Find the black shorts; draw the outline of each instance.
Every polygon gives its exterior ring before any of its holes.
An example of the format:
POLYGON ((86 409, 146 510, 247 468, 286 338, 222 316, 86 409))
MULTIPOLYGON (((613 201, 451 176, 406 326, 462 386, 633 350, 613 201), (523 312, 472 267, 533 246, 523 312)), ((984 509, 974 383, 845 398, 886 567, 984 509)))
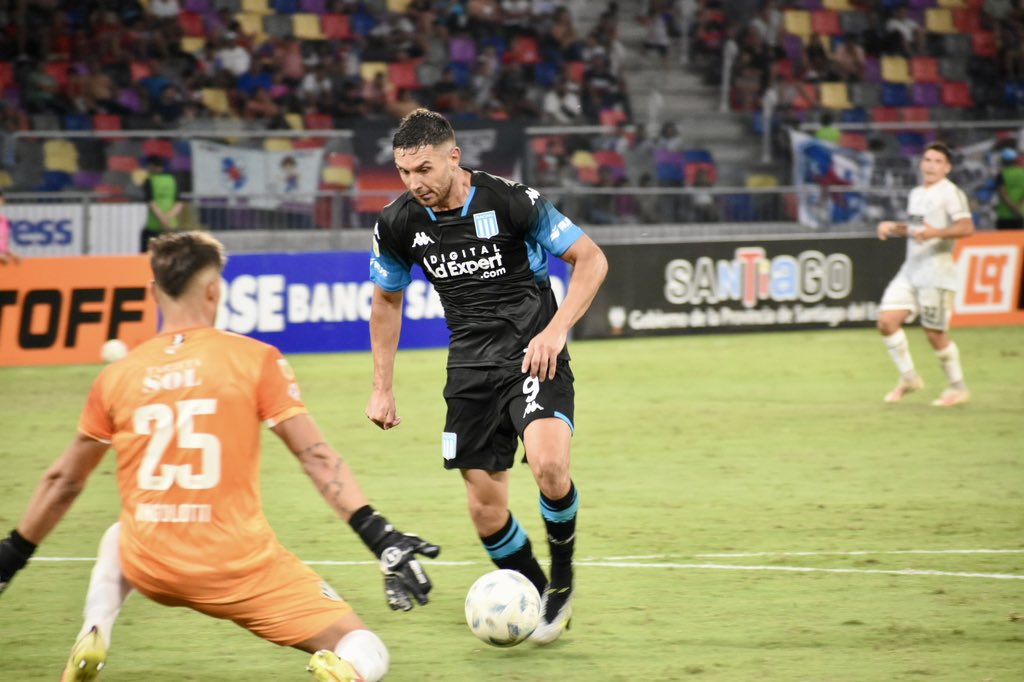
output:
POLYGON ((522 373, 518 367, 498 368, 448 368, 444 395, 448 407, 442 443, 442 452, 445 469, 480 469, 488 471, 502 471, 512 468, 519 439, 531 421, 543 418, 560 418, 574 429, 574 378, 568 362, 558 361, 555 379, 541 381, 522 373))

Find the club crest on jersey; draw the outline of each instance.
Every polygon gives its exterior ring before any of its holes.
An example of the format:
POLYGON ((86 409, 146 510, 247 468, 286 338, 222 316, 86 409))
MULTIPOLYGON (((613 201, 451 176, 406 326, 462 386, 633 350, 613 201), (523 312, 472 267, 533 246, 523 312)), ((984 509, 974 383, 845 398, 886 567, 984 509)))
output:
POLYGON ((164 350, 165 354, 172 355, 176 354, 179 349, 183 344, 185 340, 185 335, 180 333, 173 335, 171 342, 164 350))
POLYGON ((498 234, 499 228, 495 212, 494 210, 481 213, 473 214, 476 236, 483 239, 488 239, 498 234))

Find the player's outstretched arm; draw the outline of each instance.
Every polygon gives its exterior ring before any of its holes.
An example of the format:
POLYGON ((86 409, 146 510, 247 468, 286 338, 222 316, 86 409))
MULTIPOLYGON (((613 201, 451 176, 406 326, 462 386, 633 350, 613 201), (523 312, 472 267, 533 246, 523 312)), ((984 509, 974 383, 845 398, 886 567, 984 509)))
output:
POLYGON ((373 361, 373 388, 366 410, 367 417, 385 431, 401 423, 401 417, 397 415, 396 403, 393 391, 393 382, 394 368, 402 322, 402 306, 404 296, 402 290, 391 292, 375 286, 371 309, 370 332, 373 361))
POLYGON ((15 530, 0 542, 0 593, 4 590, 17 571, 24 567, 38 544, 42 542, 60 521, 80 494, 89 476, 101 460, 109 445, 79 433, 61 456, 50 466, 37 486, 24 515, 15 530))
POLYGON ((564 346, 570 329, 582 316, 590 306, 607 273, 608 263, 604 253, 589 236, 583 235, 560 257, 573 266, 572 277, 565 297, 549 324, 529 342, 522 364, 522 371, 542 380, 554 378, 558 355, 564 346))
POLYGON ((326 441, 319 428, 308 414, 298 414, 274 426, 273 430, 295 455, 328 504, 344 519, 348 522, 379 560, 384 577, 385 590, 389 606, 394 610, 412 610, 413 600, 422 605, 426 605, 432 585, 416 556, 418 553, 435 559, 441 549, 415 535, 400 533, 382 516, 373 510, 349 466, 326 441))

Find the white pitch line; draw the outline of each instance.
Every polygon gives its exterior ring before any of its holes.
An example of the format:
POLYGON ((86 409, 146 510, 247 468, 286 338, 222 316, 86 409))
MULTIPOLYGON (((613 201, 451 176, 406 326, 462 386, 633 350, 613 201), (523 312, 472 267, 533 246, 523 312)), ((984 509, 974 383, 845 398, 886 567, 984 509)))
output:
POLYGON ((938 554, 1019 554, 1024 553, 1024 549, 943 549, 937 550, 914 549, 910 550, 871 550, 849 551, 790 551, 735 553, 705 553, 694 555, 698 558, 739 558, 773 556, 847 556, 880 555, 938 554))
MULTIPOLYGON (((575 566, 602 568, 667 569, 769 571, 796 572, 811 572, 853 574, 877 574, 919 576, 933 576, 978 578, 1004 580, 1024 580, 1024 574, 1012 574, 969 572, 957 572, 915 569, 877 569, 831 568, 787 566, 742 565, 703 563, 696 564, 682 563, 651 563, 616 561, 576 561, 575 566)), ((311 560, 303 562, 309 565, 342 566, 378 565, 375 561, 355 561, 311 560)), ((33 557, 30 561, 57 562, 94 562, 96 558, 80 557, 33 557)), ((490 565, 490 562, 470 561, 439 561, 431 560, 427 566, 465 566, 490 565)))

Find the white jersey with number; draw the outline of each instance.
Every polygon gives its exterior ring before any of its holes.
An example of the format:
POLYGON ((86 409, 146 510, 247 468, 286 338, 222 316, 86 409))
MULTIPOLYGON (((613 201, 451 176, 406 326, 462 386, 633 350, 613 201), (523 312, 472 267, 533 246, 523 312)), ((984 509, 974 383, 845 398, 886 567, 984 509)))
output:
POLYGON ((957 278, 953 255, 955 244, 954 239, 933 238, 920 243, 911 236, 925 224, 937 229, 946 229, 959 219, 972 217, 965 193, 947 178, 929 186, 917 186, 910 192, 908 203, 908 231, 906 259, 900 272, 917 288, 936 288, 955 290, 957 278))

